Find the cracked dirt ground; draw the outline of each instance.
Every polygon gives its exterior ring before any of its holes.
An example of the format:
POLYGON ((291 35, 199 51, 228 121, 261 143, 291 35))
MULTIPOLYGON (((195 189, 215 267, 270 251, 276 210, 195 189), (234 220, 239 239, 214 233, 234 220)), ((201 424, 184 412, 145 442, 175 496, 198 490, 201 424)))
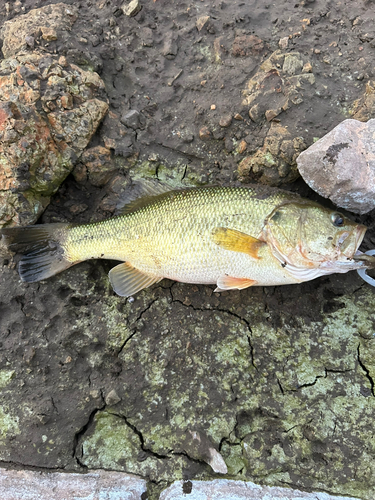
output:
MULTIPOLYGON (((375 496, 374 382, 375 378, 374 291, 354 273, 323 278, 297 286, 259 288, 216 294, 212 287, 181 284, 165 280, 127 300, 113 294, 107 275, 113 261, 86 262, 42 283, 21 284, 11 258, 1 256, 0 291, 0 466, 81 472, 101 468, 132 473, 148 480, 148 498, 157 498, 160 491, 176 479, 210 479, 221 477, 371 499, 375 496), (224 476, 213 472, 203 451, 192 442, 190 433, 197 433, 220 452, 229 471, 224 476)), ((142 10, 133 19, 122 14, 120 0, 82 2, 74 25, 62 41, 41 42, 42 49, 101 74, 110 110, 88 147, 107 146, 106 182, 85 170, 87 164, 79 163, 57 192, 39 222, 99 220, 111 216, 131 178, 156 177, 176 185, 227 184, 239 178, 286 184, 286 188, 317 199, 302 182, 290 183, 295 175, 294 155, 352 113, 354 100, 363 96, 368 82, 374 77, 374 3, 366 1, 242 2, 205 2, 173 1, 173 17, 168 1, 142 2, 142 10), (289 61, 306 69, 309 79, 305 86, 302 74, 290 76, 294 99, 289 107, 277 101, 291 90, 282 90, 272 111, 262 93, 253 96, 251 118, 242 93, 250 80, 262 82, 261 66, 271 55, 279 61, 279 40, 287 38, 289 61), (138 110, 137 123, 129 123, 128 110, 138 110), (196 20, 210 16, 199 31, 196 20), (248 169, 254 159, 257 171, 248 169)), ((25 0, 6 7, 0 3, 0 22, 45 4, 40 0, 25 0)), ((357 219, 371 227, 364 246, 373 247, 373 213, 357 219)), ((370 106, 363 111, 367 119, 375 109, 370 106)))

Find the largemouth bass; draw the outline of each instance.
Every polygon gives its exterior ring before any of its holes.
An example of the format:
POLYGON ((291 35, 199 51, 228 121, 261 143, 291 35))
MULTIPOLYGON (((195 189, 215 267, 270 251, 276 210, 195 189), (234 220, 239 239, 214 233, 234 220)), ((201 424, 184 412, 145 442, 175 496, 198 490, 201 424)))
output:
POLYGON ((287 192, 262 186, 246 187, 203 187, 164 192, 151 196, 155 189, 144 189, 148 195, 127 205, 120 216, 99 222, 87 224, 60 223, 1 229, 10 250, 21 249, 23 256, 19 264, 19 273, 22 281, 31 282, 43 280, 85 260, 102 258, 124 261, 110 271, 109 278, 115 292, 122 296, 130 296, 164 278, 189 283, 217 285, 216 291, 245 288, 251 286, 283 285, 304 282, 323 275, 373 267, 373 263, 360 258, 357 251, 367 228, 349 220, 341 214, 287 192))

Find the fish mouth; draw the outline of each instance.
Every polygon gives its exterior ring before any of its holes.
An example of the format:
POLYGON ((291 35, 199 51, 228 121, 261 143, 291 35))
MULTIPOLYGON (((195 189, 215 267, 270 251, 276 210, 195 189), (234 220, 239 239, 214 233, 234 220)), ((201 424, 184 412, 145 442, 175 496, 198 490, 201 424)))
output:
POLYGON ((358 249, 362 242, 368 227, 362 225, 358 225, 356 229, 354 230, 352 234, 354 237, 350 238, 350 233, 343 234, 340 238, 340 240, 343 236, 343 240, 339 243, 338 248, 341 254, 346 258, 352 260, 354 257, 358 249))

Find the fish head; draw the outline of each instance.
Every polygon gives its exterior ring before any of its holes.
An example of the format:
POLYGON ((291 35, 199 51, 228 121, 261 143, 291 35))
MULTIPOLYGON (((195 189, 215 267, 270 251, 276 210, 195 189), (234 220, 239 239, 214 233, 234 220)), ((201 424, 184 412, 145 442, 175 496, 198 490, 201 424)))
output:
POLYGON ((344 272, 361 267, 363 264, 352 260, 362 241, 367 228, 350 220, 339 212, 325 208, 312 202, 286 203, 274 209, 266 221, 264 229, 263 238, 267 242, 276 258, 286 266, 288 270, 300 274, 307 273, 311 269, 311 276, 315 277, 324 274, 330 274, 336 272, 344 272))

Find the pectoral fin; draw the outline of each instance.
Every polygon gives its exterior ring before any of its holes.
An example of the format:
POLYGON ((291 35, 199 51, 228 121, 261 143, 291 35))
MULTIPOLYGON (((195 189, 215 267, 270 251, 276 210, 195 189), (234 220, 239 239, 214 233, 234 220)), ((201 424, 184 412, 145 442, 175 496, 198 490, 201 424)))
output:
POLYGON ((230 228, 218 227, 213 232, 213 238, 215 243, 225 249, 228 250, 245 253, 249 255, 255 259, 259 259, 258 251, 262 246, 266 245, 266 243, 244 233, 230 228))
POLYGON ((227 291, 225 290, 237 289, 241 290, 254 285, 257 283, 256 280, 252 280, 247 278, 238 278, 225 275, 219 278, 217 282, 217 287, 214 292, 227 291))
POLYGON ((109 273, 109 279, 114 290, 118 295, 127 297, 131 296, 145 288, 150 286, 155 283, 160 281, 163 277, 157 277, 148 275, 126 263, 122 263, 111 269, 109 273))

